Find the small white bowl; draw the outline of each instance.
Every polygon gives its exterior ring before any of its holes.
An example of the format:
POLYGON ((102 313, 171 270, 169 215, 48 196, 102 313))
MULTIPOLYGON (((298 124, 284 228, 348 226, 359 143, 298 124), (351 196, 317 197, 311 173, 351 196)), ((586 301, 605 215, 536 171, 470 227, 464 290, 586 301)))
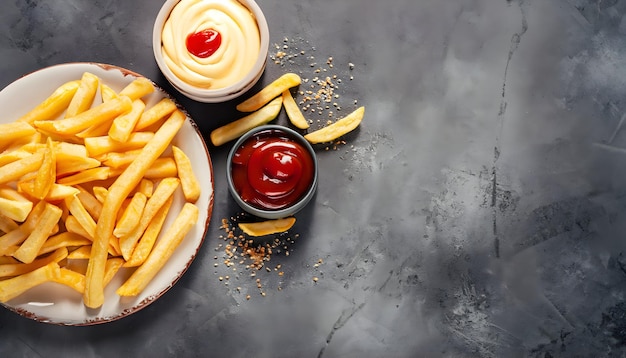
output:
POLYGON ((162 45, 161 38, 164 25, 174 7, 181 1, 179 0, 166 0, 164 4, 161 8, 156 18, 153 29, 153 51, 157 64, 161 71, 172 86, 184 95, 191 99, 201 102, 208 103, 215 103, 224 102, 238 97, 246 92, 254 86, 260 78, 265 70, 269 45, 269 28, 264 14, 258 4, 253 0, 238 0, 241 4, 249 9, 256 19, 260 36, 260 48, 259 55, 254 65, 251 70, 245 77, 229 86, 216 89, 208 89, 195 86, 185 82, 174 74, 165 62, 162 52, 162 45))

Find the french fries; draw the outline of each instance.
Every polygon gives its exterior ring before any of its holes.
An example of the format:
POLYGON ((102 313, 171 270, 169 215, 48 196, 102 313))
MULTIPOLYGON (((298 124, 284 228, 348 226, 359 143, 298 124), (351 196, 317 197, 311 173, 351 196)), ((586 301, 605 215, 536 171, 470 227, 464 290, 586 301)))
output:
POLYGON ((319 143, 330 142, 344 135, 358 127, 361 122, 364 115, 365 108, 361 106, 351 113, 335 122, 327 126, 313 132, 309 133, 304 136, 309 142, 314 144, 319 143))
POLYGON ((280 96, 284 91, 301 84, 301 78, 296 73, 286 73, 278 78, 248 99, 236 106, 236 109, 241 112, 253 112, 263 107, 276 97, 280 96))
POLYGON ((290 229, 294 225, 296 221, 295 217, 287 217, 287 218, 268 220, 259 222, 247 223, 239 223, 238 226, 243 232, 250 236, 263 236, 286 231, 290 229))
POLYGON ((129 281, 117 289, 124 295, 137 295, 163 266, 197 221, 199 210, 194 203, 200 195, 200 184, 194 174, 189 157, 172 142, 187 118, 171 99, 164 98, 148 109, 143 97, 156 90, 152 82, 144 78, 136 78, 118 92, 87 71, 80 79, 62 84, 46 99, 14 122, 0 125, 0 303, 8 301, 45 282, 55 282, 67 286, 81 295, 86 307, 99 308, 104 302, 104 289, 122 268, 128 272, 129 281), (184 205, 173 205, 174 197, 182 198, 184 205), (169 223, 166 219, 169 215, 176 219, 169 223))
POLYGON ((216 129, 211 132, 210 137, 212 142, 215 146, 219 146, 239 137, 252 128, 268 123, 277 117, 282 107, 282 97, 276 97, 260 109, 244 117, 216 129))

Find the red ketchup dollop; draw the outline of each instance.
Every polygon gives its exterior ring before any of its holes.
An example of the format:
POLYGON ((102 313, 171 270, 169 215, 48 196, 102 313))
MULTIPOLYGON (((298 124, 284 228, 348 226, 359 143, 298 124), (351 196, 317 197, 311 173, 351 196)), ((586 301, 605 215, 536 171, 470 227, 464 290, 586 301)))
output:
POLYGON ((243 201, 259 209, 268 210, 278 210, 288 207, 301 199, 308 192, 314 177, 314 163, 311 153, 302 145, 290 137, 288 133, 277 129, 270 129, 261 131, 247 139, 234 153, 232 161, 232 175, 233 185, 243 201))
POLYGON ((186 46, 188 51, 192 54, 198 57, 202 58, 206 58, 210 56, 218 50, 221 44, 221 35, 218 31, 211 29, 206 29, 201 31, 193 33, 188 35, 186 39, 186 46))

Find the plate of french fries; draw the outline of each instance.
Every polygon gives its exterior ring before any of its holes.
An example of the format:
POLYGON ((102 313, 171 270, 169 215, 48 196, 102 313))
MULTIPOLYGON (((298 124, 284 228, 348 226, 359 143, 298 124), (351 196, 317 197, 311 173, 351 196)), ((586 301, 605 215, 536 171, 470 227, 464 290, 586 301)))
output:
POLYGON ((112 321, 129 315, 149 305, 173 286, 189 267, 201 247, 209 224, 213 203, 213 171, 207 147, 195 123, 172 97, 147 78, 120 67, 94 63, 69 63, 46 68, 24 76, 0 91, 0 107, 3 114, 0 118, 0 304, 19 314, 38 321, 62 325, 89 325, 112 321))

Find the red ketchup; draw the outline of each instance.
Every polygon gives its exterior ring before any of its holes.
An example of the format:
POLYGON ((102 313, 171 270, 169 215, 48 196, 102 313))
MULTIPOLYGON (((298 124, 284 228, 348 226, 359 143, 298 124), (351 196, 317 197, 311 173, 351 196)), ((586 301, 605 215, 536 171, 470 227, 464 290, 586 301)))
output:
POLYGON ((313 159, 309 151, 299 143, 291 138, 288 133, 277 129, 270 129, 261 131, 248 139, 235 151, 232 161, 232 178, 235 189, 243 201, 259 209, 266 210, 277 210, 285 208, 295 203, 305 195, 311 186, 314 176, 314 164, 313 159))
POLYGON ((211 29, 207 29, 194 33, 188 35, 186 41, 186 46, 188 51, 192 54, 198 57, 202 58, 206 58, 210 56, 218 50, 221 44, 221 35, 218 31, 211 29))

